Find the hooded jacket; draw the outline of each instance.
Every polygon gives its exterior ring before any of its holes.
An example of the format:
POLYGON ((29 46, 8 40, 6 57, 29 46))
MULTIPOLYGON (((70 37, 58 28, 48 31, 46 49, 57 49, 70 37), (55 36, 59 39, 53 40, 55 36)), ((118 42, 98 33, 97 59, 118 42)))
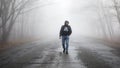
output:
POLYGON ((70 36, 72 32, 72 30, 70 26, 68 25, 62 25, 61 29, 60 30, 59 36, 68 36, 66 35, 70 36))

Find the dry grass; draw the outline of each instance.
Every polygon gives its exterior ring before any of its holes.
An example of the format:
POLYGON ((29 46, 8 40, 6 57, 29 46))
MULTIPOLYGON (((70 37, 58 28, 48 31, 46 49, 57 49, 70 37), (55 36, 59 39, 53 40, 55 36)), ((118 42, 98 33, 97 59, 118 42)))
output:
POLYGON ((20 44, 22 44, 34 41, 41 39, 39 38, 27 38, 25 39, 20 39, 12 41, 10 41, 1 45, 0 46, 0 51, 2 51, 8 48, 19 45, 20 44))
POLYGON ((120 37, 113 37, 112 39, 104 38, 98 37, 100 38, 96 37, 89 37, 87 38, 92 38, 98 40, 100 40, 106 42, 109 46, 120 49, 120 37))
POLYGON ((117 40, 115 39, 109 40, 111 39, 104 39, 102 40, 110 44, 110 46, 116 48, 120 48, 120 42, 117 38, 117 40))

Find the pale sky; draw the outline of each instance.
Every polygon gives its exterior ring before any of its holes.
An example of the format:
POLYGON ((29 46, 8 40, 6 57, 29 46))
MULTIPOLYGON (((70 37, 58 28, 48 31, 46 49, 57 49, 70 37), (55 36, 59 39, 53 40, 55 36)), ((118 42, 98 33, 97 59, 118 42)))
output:
POLYGON ((94 30, 95 31, 93 27, 94 27, 94 23, 96 23, 93 21, 97 19, 96 13, 97 12, 93 10, 94 5, 97 5, 97 0, 54 0, 54 3, 47 6, 42 7, 37 9, 38 10, 33 11, 34 13, 33 15, 36 21, 35 20, 36 25, 37 29, 36 27, 36 32, 41 33, 50 34, 48 35, 58 36, 60 28, 64 23, 65 20, 68 20, 69 21, 73 31, 73 36, 80 35, 90 35, 94 34, 94 30), (42 30, 43 32, 40 31, 42 30))

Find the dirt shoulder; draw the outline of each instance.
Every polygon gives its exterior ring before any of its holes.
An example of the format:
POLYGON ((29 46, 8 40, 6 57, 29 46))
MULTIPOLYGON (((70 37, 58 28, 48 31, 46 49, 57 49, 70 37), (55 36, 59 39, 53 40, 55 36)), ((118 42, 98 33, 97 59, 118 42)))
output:
POLYGON ((26 38, 28 39, 23 39, 11 41, 8 42, 0 45, 0 52, 1 52, 8 49, 12 47, 19 46, 19 45, 31 42, 42 39, 43 38, 33 38, 35 39, 31 38, 26 38))

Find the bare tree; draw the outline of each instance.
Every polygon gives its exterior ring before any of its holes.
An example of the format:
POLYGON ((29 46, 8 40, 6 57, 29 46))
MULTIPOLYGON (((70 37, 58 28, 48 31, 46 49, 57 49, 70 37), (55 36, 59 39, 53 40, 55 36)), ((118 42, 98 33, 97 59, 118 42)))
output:
POLYGON ((98 23, 100 27, 99 29, 98 27, 99 31, 102 31, 101 32, 102 34, 105 38, 112 39, 113 31, 112 20, 111 22, 110 11, 109 13, 110 10, 106 4, 102 4, 105 2, 101 0, 96 1, 98 2, 98 5, 96 6, 97 8, 95 9, 99 10, 97 12, 99 19, 99 23, 98 23), (100 30, 100 29, 101 29, 102 30, 100 30))
POLYGON ((120 2, 119 0, 113 0, 114 6, 115 9, 117 14, 116 13, 117 17, 117 18, 120 24, 120 4, 119 6, 120 2))
POLYGON ((26 7, 27 6, 34 1, 36 0, 0 0, 0 20, 1 18, 0 26, 1 34, 0 32, 1 36, 1 41, 2 43, 6 42, 10 35, 11 29, 12 31, 13 25, 14 25, 17 18, 22 12, 23 14, 23 12, 26 7))

